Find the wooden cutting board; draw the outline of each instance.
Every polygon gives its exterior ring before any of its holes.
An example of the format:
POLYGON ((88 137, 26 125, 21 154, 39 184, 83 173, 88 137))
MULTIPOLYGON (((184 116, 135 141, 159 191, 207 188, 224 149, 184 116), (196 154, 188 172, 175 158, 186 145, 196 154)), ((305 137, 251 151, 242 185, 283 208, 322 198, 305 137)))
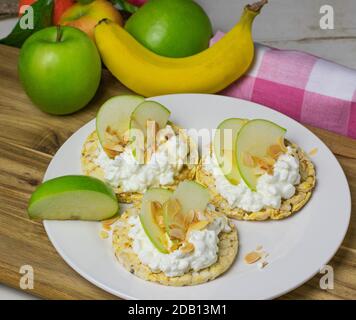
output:
MULTIPOLYGON (((22 89, 17 76, 18 49, 0 46, 0 283, 19 289, 20 267, 24 265, 32 265, 35 273, 34 289, 27 291, 37 296, 48 299, 112 299, 116 298, 91 284, 69 267, 54 249, 47 236, 41 223, 31 221, 27 218, 26 207, 30 195, 41 181, 46 169, 54 154, 67 138, 84 124, 95 117, 98 107, 109 97, 129 91, 104 70, 101 86, 95 98, 87 108, 73 115, 60 117, 44 114, 34 107, 22 89)), ((355 273, 356 255, 356 141, 319 129, 309 128, 325 142, 338 158, 348 178, 353 198, 353 213, 349 230, 342 245, 330 263, 335 272, 335 286, 333 290, 320 290, 319 283, 320 275, 316 276, 302 286, 281 298, 286 299, 356 299, 356 277, 355 273)))

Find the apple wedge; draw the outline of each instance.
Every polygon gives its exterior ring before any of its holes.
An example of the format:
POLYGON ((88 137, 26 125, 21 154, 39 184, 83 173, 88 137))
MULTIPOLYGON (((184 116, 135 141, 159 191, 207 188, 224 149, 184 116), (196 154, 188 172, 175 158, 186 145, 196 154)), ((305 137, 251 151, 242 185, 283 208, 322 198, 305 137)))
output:
POLYGON ((222 123, 220 123, 215 134, 213 144, 213 151, 220 167, 223 173, 230 183, 235 185, 239 184, 241 179, 237 165, 236 160, 236 141, 238 133, 242 127, 248 120, 236 118, 225 119, 222 123))
POLYGON ((130 127, 130 118, 132 113, 140 103, 144 101, 144 97, 133 95, 123 95, 111 98, 104 103, 99 110, 97 114, 96 121, 96 129, 101 146, 104 148, 106 144, 107 132, 109 130, 115 132, 120 135, 124 135, 130 127))
POLYGON ((29 218, 34 219, 61 220, 87 220, 98 221, 110 218, 118 212, 119 206, 116 196, 112 189, 108 187, 105 183, 95 178, 84 176, 65 176, 49 180, 40 185, 32 195, 30 199, 28 208, 29 218))
POLYGON ((166 232, 164 228, 162 228, 163 220, 163 215, 162 208, 164 203, 172 196, 172 192, 166 189, 160 188, 154 188, 147 190, 143 197, 141 211, 139 217, 144 230, 146 234, 154 246, 162 253, 168 253, 168 248, 166 232))
POLYGON ((147 135, 147 127, 148 121, 154 121, 158 127, 157 130, 164 128, 167 124, 168 120, 170 116, 170 112, 167 108, 160 104, 154 101, 144 101, 135 108, 131 115, 130 124, 130 129, 137 129, 141 130, 146 138, 147 135))
POLYGON ((185 231, 186 225, 191 223, 194 218, 194 211, 203 211, 205 210, 210 199, 210 195, 207 188, 197 182, 191 181, 183 181, 178 186, 173 195, 163 206, 163 217, 165 226, 168 233, 171 237, 181 240, 183 240, 185 236, 185 231))
POLYGON ((150 188, 150 189, 146 191, 143 197, 142 202, 149 202, 156 201, 160 203, 162 206, 173 194, 174 193, 170 190, 162 188, 150 188))
POLYGON ((172 197, 178 200, 181 206, 183 213, 187 213, 191 210, 205 211, 206 207, 210 200, 210 195, 208 189, 204 186, 194 181, 189 181, 187 180, 180 183, 177 188, 173 193, 172 197))
POLYGON ((272 164, 275 159, 281 152, 285 152, 286 148, 284 144, 284 137, 287 130, 268 120, 256 119, 248 122, 239 131, 236 142, 237 147, 236 156, 238 169, 241 176, 244 181, 251 190, 255 191, 258 178, 261 173, 261 169, 266 171, 273 166, 272 164))

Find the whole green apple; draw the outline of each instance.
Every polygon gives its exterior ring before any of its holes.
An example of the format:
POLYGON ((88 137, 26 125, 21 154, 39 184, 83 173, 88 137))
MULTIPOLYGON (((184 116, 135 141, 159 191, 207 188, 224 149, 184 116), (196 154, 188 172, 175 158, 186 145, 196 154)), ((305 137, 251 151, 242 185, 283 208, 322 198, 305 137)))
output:
POLYGON ((160 55, 177 58, 189 56, 196 54, 208 48, 210 39, 213 33, 210 19, 199 4, 192 0, 151 0, 146 3, 129 18, 125 25, 125 29, 143 45, 150 50, 160 55))
POLYGON ((28 38, 21 49, 20 54, 18 67, 20 79, 26 92, 33 102, 36 105, 43 111, 53 114, 62 115, 72 113, 84 107, 92 99, 96 92, 100 82, 101 74, 101 62, 99 54, 93 42, 84 32, 72 27, 57 27, 46 28, 37 32, 28 38))

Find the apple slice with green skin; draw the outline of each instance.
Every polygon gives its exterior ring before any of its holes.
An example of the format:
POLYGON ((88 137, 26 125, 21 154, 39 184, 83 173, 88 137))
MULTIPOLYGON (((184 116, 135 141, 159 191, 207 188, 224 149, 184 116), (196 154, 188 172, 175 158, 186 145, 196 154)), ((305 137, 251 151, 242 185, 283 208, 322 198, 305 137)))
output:
POLYGON ((183 213, 187 213, 191 210, 205 211, 206 207, 210 200, 210 195, 208 189, 200 183, 194 181, 190 181, 186 180, 186 181, 181 182, 173 193, 173 198, 177 199, 181 206, 183 213))
POLYGON ((144 97, 133 95, 123 95, 111 98, 104 103, 99 110, 96 117, 96 129, 100 143, 104 148, 105 144, 106 132, 108 127, 109 127, 120 134, 124 135, 130 127, 130 118, 132 113, 136 108, 140 104, 144 101, 144 97))
POLYGON ((160 203, 162 206, 173 194, 174 193, 170 190, 162 188, 150 188, 150 189, 146 191, 143 197, 142 202, 147 202, 156 201, 160 203))
POLYGON ((210 200, 210 195, 208 189, 204 186, 199 183, 192 181, 187 181, 187 180, 180 183, 177 188, 173 193, 172 198, 164 204, 163 209, 163 217, 165 226, 168 233, 170 232, 170 225, 175 224, 176 214, 180 212, 183 217, 187 214, 192 210, 203 211, 205 210, 210 200))
POLYGON ((249 121, 245 119, 233 118, 229 118, 220 123, 215 134, 213 144, 213 149, 215 156, 222 171, 225 176, 231 184, 238 185, 241 179, 237 165, 236 160, 236 141, 238 133, 244 124, 249 121))
POLYGON ((143 228, 146 234, 154 246, 162 253, 169 253, 165 242, 166 236, 166 232, 158 224, 156 220, 154 209, 154 202, 157 202, 161 204, 161 207, 171 197, 173 193, 167 189, 159 188, 153 188, 146 191, 143 197, 142 205, 139 217, 143 228))
POLYGON ((237 147, 236 156, 238 169, 241 176, 244 181, 251 190, 255 192, 258 178, 254 167, 246 163, 246 157, 254 157, 263 158, 268 156, 268 148, 273 145, 279 145, 284 139, 286 131, 287 130, 270 121, 261 119, 256 119, 248 122, 239 131, 236 142, 237 147))
POLYGON ((143 131, 144 136, 146 136, 147 126, 147 121, 155 121, 159 129, 164 128, 167 124, 168 120, 170 116, 170 112, 167 108, 160 104, 154 101, 145 101, 138 105, 131 115, 130 129, 138 129, 143 131))
POLYGON ((170 111, 162 105, 153 101, 144 101, 132 112, 130 124, 130 137, 133 142, 132 148, 134 157, 141 163, 145 163, 145 155, 149 155, 153 153, 155 148, 154 148, 156 141, 156 136, 158 131, 166 126, 170 115, 170 111), (147 152, 145 153, 145 148, 147 152))
POLYGON ((87 220, 98 221, 110 218, 118 213, 119 205, 116 196, 112 189, 103 182, 95 178, 84 176, 78 176, 72 175, 70 176, 65 176, 49 180, 40 185, 32 195, 30 199, 28 208, 29 218, 34 219, 61 220, 87 220))

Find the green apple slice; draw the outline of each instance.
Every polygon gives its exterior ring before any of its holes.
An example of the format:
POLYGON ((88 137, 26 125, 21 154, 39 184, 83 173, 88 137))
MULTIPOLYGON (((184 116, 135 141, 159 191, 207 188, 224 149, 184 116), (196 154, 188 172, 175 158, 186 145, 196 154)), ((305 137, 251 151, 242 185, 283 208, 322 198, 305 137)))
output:
POLYGON ((173 195, 173 192, 170 190, 162 188, 150 188, 150 189, 146 191, 143 197, 142 201, 145 202, 157 201, 158 202, 162 205, 173 195))
POLYGON ((158 125, 158 130, 164 128, 167 124, 170 115, 170 111, 162 105, 154 101, 145 101, 138 105, 131 115, 130 129, 138 129, 142 131, 146 138, 147 132, 147 127, 148 121, 153 121, 158 125))
POLYGON ((106 132, 109 127, 113 130, 122 135, 126 133, 129 128, 130 124, 130 118, 132 113, 140 103, 144 101, 144 97, 133 95, 124 95, 111 98, 104 103, 99 110, 97 114, 96 121, 96 129, 100 143, 104 148, 105 144, 106 132))
POLYGON ((49 180, 40 185, 32 195, 30 199, 28 209, 29 217, 33 219, 64 220, 89 220, 98 221, 110 218, 118 212, 119 206, 116 196, 112 189, 108 187, 105 183, 95 178, 84 176, 65 176, 49 180))
POLYGON ((181 206, 182 212, 186 214, 191 210, 205 211, 206 207, 210 200, 210 195, 208 189, 204 186, 194 181, 189 181, 187 180, 180 183, 176 189, 173 194, 173 198, 177 199, 181 206))
POLYGON ((236 118, 225 119, 222 123, 220 123, 215 134, 213 144, 213 149, 215 156, 222 171, 225 176, 231 184, 238 185, 241 179, 237 165, 236 160, 236 141, 238 133, 242 127, 248 120, 236 118))
POLYGON ((236 142, 237 148, 236 154, 237 164, 241 177, 250 189, 254 191, 256 190, 258 176, 254 167, 246 162, 246 158, 253 157, 264 158, 268 156, 268 150, 270 146, 277 145, 284 142, 284 137, 287 130, 270 121, 261 119, 256 119, 248 122, 239 131, 236 142))
POLYGON ((184 181, 179 184, 177 188, 174 192, 172 197, 164 204, 163 209, 163 218, 166 229, 169 235, 171 236, 171 225, 173 228, 180 227, 184 227, 185 223, 187 219, 194 218, 195 215, 191 216, 191 210, 204 211, 210 199, 210 195, 207 188, 200 184, 196 182, 192 181, 184 181))
POLYGON ((161 228, 157 222, 157 212, 154 210, 161 210, 162 206, 160 209, 154 207, 156 206, 153 204, 158 202, 161 206, 172 196, 172 192, 166 189, 160 188, 152 188, 145 193, 142 201, 142 205, 140 215, 140 220, 143 228, 146 234, 154 246, 162 253, 168 253, 167 244, 167 238, 165 230, 161 228))

